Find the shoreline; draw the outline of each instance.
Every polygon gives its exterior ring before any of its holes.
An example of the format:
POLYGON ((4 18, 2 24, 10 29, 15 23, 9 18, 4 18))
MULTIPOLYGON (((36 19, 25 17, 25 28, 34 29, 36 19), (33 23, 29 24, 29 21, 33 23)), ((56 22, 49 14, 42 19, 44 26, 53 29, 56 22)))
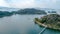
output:
POLYGON ((45 24, 40 22, 35 19, 35 23, 39 25, 40 26, 50 28, 48 29, 60 30, 60 28, 53 27, 49 24, 45 24))

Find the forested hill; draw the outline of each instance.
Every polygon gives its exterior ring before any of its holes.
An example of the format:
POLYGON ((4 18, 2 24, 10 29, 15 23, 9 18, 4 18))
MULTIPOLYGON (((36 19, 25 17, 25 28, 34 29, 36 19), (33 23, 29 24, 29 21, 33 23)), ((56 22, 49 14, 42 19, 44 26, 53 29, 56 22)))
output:
POLYGON ((16 13, 19 14, 45 14, 47 13, 43 10, 39 10, 32 8, 25 8, 27 9, 22 9, 17 11, 16 13))
POLYGON ((43 10, 39 10, 32 8, 28 8, 26 9, 22 9, 15 11, 10 11, 12 12, 6 11, 0 11, 0 17, 10 16, 15 14, 19 14, 19 15, 21 14, 26 15, 24 14, 30 15, 28 14, 34 15, 32 14, 37 14, 42 15, 40 14, 45 14, 47 13, 43 10))

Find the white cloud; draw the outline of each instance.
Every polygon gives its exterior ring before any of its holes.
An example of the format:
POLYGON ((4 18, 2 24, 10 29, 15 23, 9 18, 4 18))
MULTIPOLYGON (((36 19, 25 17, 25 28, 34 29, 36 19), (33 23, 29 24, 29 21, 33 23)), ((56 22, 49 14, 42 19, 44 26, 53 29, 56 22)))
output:
POLYGON ((50 0, 54 3, 56 3, 58 1, 56 0, 50 0))
POLYGON ((11 0, 11 3, 9 3, 11 7, 23 8, 29 8, 27 7, 31 8, 29 7, 34 7, 35 3, 34 4, 34 0, 11 0))
POLYGON ((60 0, 0 0, 0 6, 6 6, 18 8, 27 8, 30 7, 28 8, 33 7, 46 8, 55 8, 53 9, 57 8, 55 9, 59 8, 60 10, 60 0))
POLYGON ((60 7, 60 1, 58 0, 39 0, 41 1, 36 1, 37 6, 36 4, 36 6, 42 8, 47 8, 58 9, 60 8, 59 5, 60 7), (58 3, 58 1, 59 1, 59 2, 58 3))
POLYGON ((0 0, 0 6, 3 6, 8 7, 9 6, 4 0, 0 0))

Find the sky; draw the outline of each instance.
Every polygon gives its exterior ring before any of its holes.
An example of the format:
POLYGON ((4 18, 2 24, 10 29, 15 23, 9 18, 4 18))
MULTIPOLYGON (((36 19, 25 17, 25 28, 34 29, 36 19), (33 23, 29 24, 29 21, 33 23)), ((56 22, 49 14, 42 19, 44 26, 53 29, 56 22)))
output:
POLYGON ((60 0, 0 0, 0 6, 8 7, 19 8, 49 8, 56 9, 60 9, 60 0))

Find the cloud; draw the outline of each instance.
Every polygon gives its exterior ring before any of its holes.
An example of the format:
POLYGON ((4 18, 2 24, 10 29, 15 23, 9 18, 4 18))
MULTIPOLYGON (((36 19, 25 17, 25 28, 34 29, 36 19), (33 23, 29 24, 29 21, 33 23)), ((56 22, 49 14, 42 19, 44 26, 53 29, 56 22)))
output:
POLYGON ((11 7, 22 8, 29 8, 27 7, 32 8, 30 7, 35 7, 34 4, 35 6, 34 0, 9 0, 11 1, 7 3, 9 3, 11 7))
POLYGON ((4 0, 0 0, 0 6, 3 6, 8 7, 9 6, 4 0))
POLYGON ((41 1, 37 0, 39 1, 36 0, 36 4, 38 5, 35 6, 42 8, 49 8, 56 9, 60 9, 60 0, 39 0, 41 1))
POLYGON ((34 7, 45 8, 51 8, 56 9, 60 9, 60 0, 0 0, 0 6, 7 6, 17 8, 30 8, 34 7))

